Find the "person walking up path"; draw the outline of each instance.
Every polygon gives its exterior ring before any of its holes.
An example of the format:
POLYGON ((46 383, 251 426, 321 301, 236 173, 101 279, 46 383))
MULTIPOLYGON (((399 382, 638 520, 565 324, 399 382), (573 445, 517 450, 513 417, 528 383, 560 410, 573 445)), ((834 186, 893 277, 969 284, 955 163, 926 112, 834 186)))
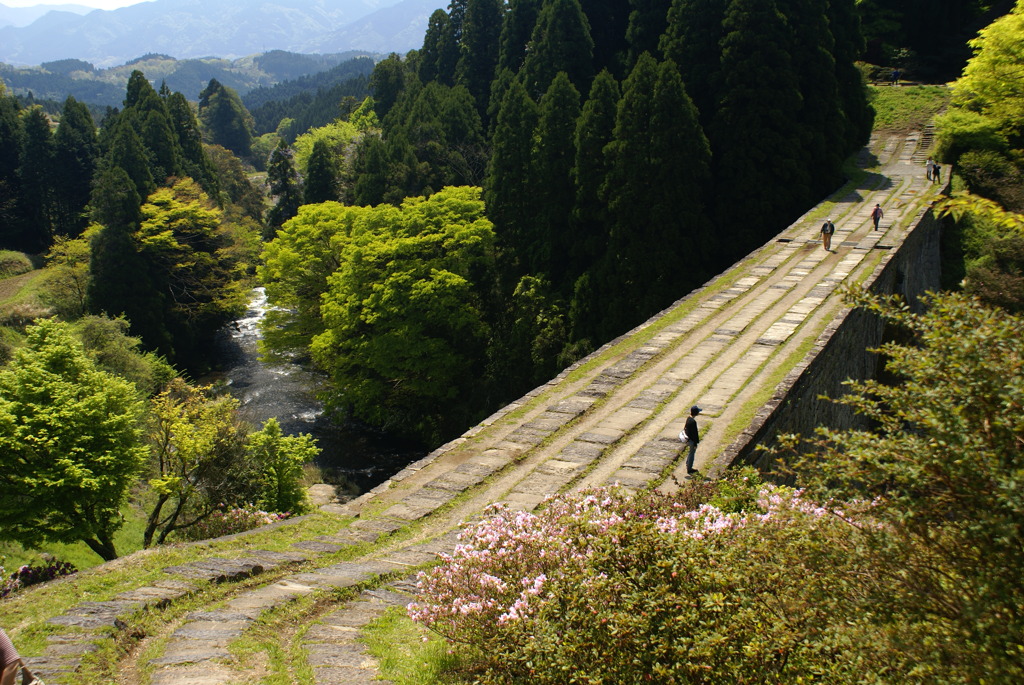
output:
POLYGON ((877 202, 870 215, 873 221, 874 226, 874 230, 879 230, 879 223, 885 214, 877 202))
POLYGON ((935 184, 941 182, 941 165, 937 163, 933 163, 932 172, 932 179, 935 184))
POLYGON ((934 163, 933 159, 929 157, 926 163, 926 178, 929 180, 933 180, 933 176, 935 163, 934 163))
POLYGON ((821 231, 822 242, 824 250, 830 251, 831 239, 835 231, 834 223, 830 219, 826 219, 825 223, 821 227, 821 231))

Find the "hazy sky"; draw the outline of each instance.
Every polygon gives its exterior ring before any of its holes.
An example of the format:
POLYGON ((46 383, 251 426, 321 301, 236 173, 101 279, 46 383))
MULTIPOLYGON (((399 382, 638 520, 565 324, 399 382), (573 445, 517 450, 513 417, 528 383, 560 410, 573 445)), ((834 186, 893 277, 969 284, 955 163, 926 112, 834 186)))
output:
POLYGON ((0 3, 8 7, 29 7, 39 5, 74 4, 82 5, 99 9, 104 9, 108 10, 140 3, 147 0, 0 0, 0 3))

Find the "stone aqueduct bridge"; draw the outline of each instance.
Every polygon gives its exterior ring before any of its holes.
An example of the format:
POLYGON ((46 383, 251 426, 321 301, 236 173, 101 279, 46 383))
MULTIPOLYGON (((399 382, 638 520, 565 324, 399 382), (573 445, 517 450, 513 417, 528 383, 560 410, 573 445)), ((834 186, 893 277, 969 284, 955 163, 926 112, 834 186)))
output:
POLYGON ((407 573, 453 547, 457 528, 496 501, 531 510, 552 493, 594 485, 675 488, 684 477, 677 436, 692 404, 703 407, 697 465, 700 475, 713 478, 734 463, 757 463, 757 447, 783 432, 810 432, 816 425, 847 426, 854 420, 845 409, 818 399, 819 395, 839 396, 843 379, 871 375, 879 360, 865 350, 883 340, 880 321, 843 305, 840 289, 847 284, 862 284, 885 293, 901 292, 910 299, 938 286, 940 225, 929 209, 941 189, 924 178, 924 160, 931 136, 926 132, 874 140, 860 157, 864 178, 817 206, 754 253, 658 315, 607 345, 355 501, 322 507, 338 517, 334 533, 295 542, 287 553, 250 550, 233 559, 201 558, 166 570, 166 579, 79 605, 48 620, 70 632, 52 636, 44 654, 31 660, 49 682, 76 682, 81 655, 143 611, 204 592, 205 581, 248 580, 222 595, 216 608, 194 612, 167 627, 160 648, 148 651, 143 664, 126 657, 124 682, 170 685, 259 682, 258 667, 238 662, 228 647, 270 611, 305 596, 351 588, 351 599, 307 618, 313 625, 300 639, 316 683, 375 683, 376 664, 357 640, 361 629, 389 605, 407 603, 413 590, 407 573), (838 227, 829 253, 818 243, 818 229, 827 216, 838 227), (874 230, 868 213, 877 202, 886 212, 878 231, 874 230))

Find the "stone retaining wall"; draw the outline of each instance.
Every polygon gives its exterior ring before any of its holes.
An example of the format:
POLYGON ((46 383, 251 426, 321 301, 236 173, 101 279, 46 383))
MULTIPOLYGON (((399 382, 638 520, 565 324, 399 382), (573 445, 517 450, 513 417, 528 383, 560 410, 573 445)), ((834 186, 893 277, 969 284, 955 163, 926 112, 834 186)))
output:
MULTIPOLYGON (((862 380, 876 376, 884 362, 879 355, 866 351, 880 345, 887 337, 886 326, 878 316, 859 310, 846 309, 832 321, 816 342, 812 351, 779 385, 770 401, 757 413, 752 423, 715 461, 708 475, 716 476, 728 467, 748 464, 767 468, 767 453, 757 447, 774 445, 777 435, 794 433, 809 435, 819 426, 841 429, 863 426, 863 419, 855 415, 850 408, 825 400, 821 396, 840 397, 846 392, 842 383, 848 379, 862 380)), ((911 221, 902 241, 891 247, 864 285, 877 294, 901 294, 914 307, 923 293, 939 290, 941 269, 940 255, 941 221, 928 206, 911 221)))

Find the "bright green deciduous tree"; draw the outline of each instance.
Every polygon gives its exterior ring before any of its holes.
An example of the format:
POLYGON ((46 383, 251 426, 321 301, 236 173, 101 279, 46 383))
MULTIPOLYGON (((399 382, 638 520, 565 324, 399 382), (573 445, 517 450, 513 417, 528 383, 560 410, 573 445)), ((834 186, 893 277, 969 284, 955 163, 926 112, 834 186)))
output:
MULTIPOLYGON (((340 242, 351 235, 355 221, 368 211, 360 207, 346 207, 335 202, 327 202, 316 205, 301 206, 297 216, 283 225, 274 239, 265 244, 258 272, 259 279, 266 286, 268 298, 277 306, 295 312, 287 318, 302 339, 301 346, 308 346, 312 335, 323 331, 320 309, 322 295, 327 291, 329 277, 340 265, 339 249, 335 242, 335 235, 340 242)), ((273 326, 265 326, 265 334, 268 346, 272 349, 277 347, 273 326)), ((274 319, 274 312, 267 312, 274 319)))
POLYGON ((980 32, 978 37, 969 43, 976 52, 954 85, 954 103, 960 107, 982 113, 998 122, 1005 135, 1019 139, 1024 131, 1024 55, 1020 47, 1024 39, 1024 2, 1019 1, 1010 13, 996 20, 980 32))
POLYGON ((237 243, 239 239, 223 221, 223 215, 193 180, 185 177, 169 188, 160 188, 150 196, 141 209, 142 219, 136 238, 139 254, 145 263, 160 299, 152 304, 162 306, 161 319, 171 337, 170 348, 157 348, 166 356, 195 363, 202 354, 202 347, 216 329, 245 310, 248 287, 244 279, 248 263, 244 252, 237 243))
POLYGON ((278 512, 301 513, 309 507, 307 494, 302 482, 303 465, 313 460, 319 453, 315 438, 305 434, 290 436, 283 435, 278 421, 272 417, 266 421, 260 430, 249 435, 246 446, 248 458, 259 466, 261 473, 260 483, 261 487, 259 498, 256 504, 267 511, 278 512))
POLYGON ((148 436, 152 454, 148 483, 154 496, 142 542, 144 547, 163 543, 171 533, 197 524, 222 507, 231 507, 251 502, 258 491, 257 471, 245 458, 245 442, 248 429, 236 416, 237 401, 229 396, 212 397, 207 388, 193 387, 179 378, 150 402, 150 424, 148 436))
POLYGON ((0 537, 31 547, 46 541, 65 542, 82 541, 106 561, 117 557, 112 535, 124 524, 120 510, 147 454, 141 431, 142 404, 133 384, 97 369, 65 324, 47 320, 30 329, 25 347, 18 350, 9 366, 0 371, 0 463, 3 473, 0 483, 0 537))
POLYGON ((87 306, 87 292, 89 280, 90 246, 89 237, 77 238, 73 239, 61 236, 57 236, 47 255, 48 272, 45 277, 42 299, 66 320, 74 320, 85 314, 87 306))
POLYGON ((911 334, 913 344, 885 343, 877 350, 887 358, 886 369, 898 382, 867 381, 849 384, 850 394, 839 400, 869 419, 873 429, 856 431, 819 430, 814 449, 795 466, 801 480, 816 497, 873 501, 869 514, 874 525, 861 526, 862 544, 883 582, 862 587, 868 607, 884 608, 883 616, 896 612, 897 620, 885 634, 888 645, 905 652, 924 682, 973 682, 983 673, 987 682, 1016 682, 1024 678, 1024 614, 1024 588, 1019 571, 1024 565, 1024 490, 1020 486, 1024 465, 1024 320, 957 294, 933 295, 926 300, 927 312, 917 315, 895 297, 883 298, 860 293, 853 300, 911 334))
POLYGON ((337 397, 337 402, 364 420, 433 442, 462 428, 479 406, 471 399, 480 396, 488 329, 483 317, 482 289, 490 282, 486 276, 493 270, 493 230, 484 213, 478 187, 451 187, 426 198, 408 198, 399 209, 388 205, 365 211, 349 236, 337 236, 340 265, 329 278, 321 309, 326 330, 313 340, 312 350, 315 361, 330 372, 337 386, 346 390, 337 397))
POLYGON ((954 164, 966 150, 995 150, 1017 161, 1016 165, 1020 168, 1019 151, 1024 145, 1024 58, 1020 47, 1024 39, 1024 2, 1018 1, 1014 9, 985 28, 970 44, 975 52, 958 80, 953 85, 953 109, 937 118, 938 130, 937 146, 939 158, 954 164))

